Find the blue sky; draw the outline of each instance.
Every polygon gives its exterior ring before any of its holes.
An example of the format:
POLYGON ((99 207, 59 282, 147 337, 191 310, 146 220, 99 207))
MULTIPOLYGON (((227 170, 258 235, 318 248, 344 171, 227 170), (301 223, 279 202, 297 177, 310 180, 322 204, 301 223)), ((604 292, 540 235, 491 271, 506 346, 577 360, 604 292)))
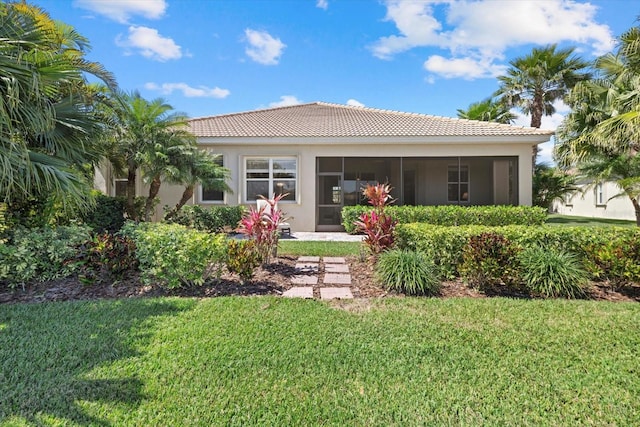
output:
MULTIPOLYGON (((128 91, 138 90, 148 99, 163 97, 177 110, 195 117, 318 101, 454 117, 457 110, 491 95, 498 88, 496 77, 504 72, 510 59, 529 53, 531 48, 551 43, 574 46, 584 59, 590 60, 615 48, 615 38, 634 25, 640 14, 640 0, 571 1, 567 0, 405 1, 324 0, 33 0, 53 17, 73 26, 92 43, 89 59, 100 62, 115 75, 121 88, 128 91)), ((543 128, 556 128, 567 108, 558 104, 558 114, 543 121, 543 128)), ((542 160, 550 159, 550 144, 545 144, 542 160)), ((521 117, 517 124, 528 125, 528 118, 521 117)))

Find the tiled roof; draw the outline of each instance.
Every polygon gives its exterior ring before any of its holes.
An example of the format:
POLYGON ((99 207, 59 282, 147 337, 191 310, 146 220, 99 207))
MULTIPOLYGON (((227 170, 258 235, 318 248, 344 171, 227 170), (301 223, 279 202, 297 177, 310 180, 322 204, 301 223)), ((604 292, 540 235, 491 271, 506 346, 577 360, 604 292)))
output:
POLYGON ((189 123, 190 129, 197 137, 393 137, 446 136, 551 136, 553 131, 487 122, 450 118, 428 115, 407 113, 363 107, 358 107, 318 102, 305 104, 191 119, 189 123))

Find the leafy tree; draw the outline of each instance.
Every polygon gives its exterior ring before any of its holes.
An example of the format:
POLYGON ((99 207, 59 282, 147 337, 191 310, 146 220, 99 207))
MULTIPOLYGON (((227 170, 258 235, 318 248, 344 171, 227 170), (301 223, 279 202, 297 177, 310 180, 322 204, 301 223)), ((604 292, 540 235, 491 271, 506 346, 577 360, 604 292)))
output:
POLYGON ((638 156, 640 149, 640 117, 638 111, 640 111, 640 27, 634 27, 621 36, 619 49, 615 54, 609 53, 599 58, 595 63, 596 77, 587 81, 577 83, 566 100, 573 110, 565 118, 557 133, 558 144, 555 155, 560 165, 565 168, 576 168, 580 173, 596 182, 601 181, 615 181, 623 191, 615 197, 625 195, 633 205, 637 223, 640 227, 640 193, 639 189, 640 171, 638 156))
POLYGON ((537 164, 535 170, 533 180, 533 204, 550 210, 554 201, 558 200, 562 201, 565 195, 577 191, 575 175, 574 176, 556 168, 551 167, 546 164, 537 164))
POLYGON ((0 202, 21 204, 30 200, 56 200, 61 207, 86 206, 89 200, 90 180, 86 178, 87 165, 96 164, 102 156, 95 137, 102 131, 101 121, 96 113, 94 93, 85 77, 86 73, 98 77, 111 87, 115 87, 113 76, 98 63, 87 61, 85 55, 89 47, 88 40, 79 34, 70 26, 54 20, 41 8, 23 2, 0 3, 0 88, 0 202))
POLYGON ((464 119, 511 124, 517 116, 511 112, 508 106, 491 98, 486 99, 470 104, 466 110, 460 109, 457 110, 458 117, 464 119))

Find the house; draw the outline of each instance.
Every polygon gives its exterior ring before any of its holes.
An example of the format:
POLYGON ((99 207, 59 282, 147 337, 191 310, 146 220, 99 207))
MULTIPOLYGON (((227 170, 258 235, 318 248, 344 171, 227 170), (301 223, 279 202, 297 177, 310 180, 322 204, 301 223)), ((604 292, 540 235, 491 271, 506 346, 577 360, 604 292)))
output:
POLYGON ((578 185, 579 191, 566 195, 562 202, 558 201, 554 202, 553 209, 555 213, 572 216, 629 220, 635 221, 636 219, 633 205, 626 195, 617 197, 622 191, 618 185, 614 182, 603 182, 598 184, 588 183, 582 183, 578 185))
MULTIPOLYGON (((231 170, 230 194, 199 188, 192 202, 203 205, 255 205, 258 195, 287 194, 279 206, 289 215, 293 231, 341 231, 341 210, 343 206, 363 203, 360 189, 367 183, 386 182, 394 188, 392 195, 400 205, 492 205, 497 204, 532 205, 532 146, 549 140, 552 131, 493 123, 449 118, 319 102, 199 118, 189 120, 190 131, 195 134, 201 147, 221 156, 222 164, 231 170)), ((160 196, 163 204, 171 204, 178 200, 182 189, 163 185, 160 196)))

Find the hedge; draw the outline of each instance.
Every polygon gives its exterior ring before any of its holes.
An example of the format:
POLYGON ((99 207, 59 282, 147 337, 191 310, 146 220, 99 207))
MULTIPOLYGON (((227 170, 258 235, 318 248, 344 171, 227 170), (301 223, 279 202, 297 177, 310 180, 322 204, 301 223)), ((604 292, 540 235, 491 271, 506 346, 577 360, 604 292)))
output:
POLYGON ((521 249, 538 246, 551 250, 561 250, 576 254, 590 273, 593 279, 605 279, 617 282, 640 282, 640 229, 616 227, 599 228, 597 233, 587 227, 552 227, 548 226, 532 227, 516 225, 493 227, 473 225, 467 226, 446 227, 429 224, 412 223, 399 225, 396 229, 398 246, 402 249, 422 251, 434 259, 445 277, 452 278, 458 276, 464 248, 472 236, 478 236, 483 233, 493 232, 503 236, 515 243, 521 249))
MULTIPOLYGON (((388 211, 400 224, 415 223, 422 223, 445 226, 468 225, 503 226, 510 225, 543 225, 547 218, 547 212, 544 208, 527 206, 470 206, 445 205, 441 206, 387 206, 388 211)), ((362 213, 369 212, 372 208, 368 206, 359 205, 357 206, 347 206, 342 209, 342 223, 347 233, 356 233, 354 223, 362 213)))
POLYGON ((171 223, 175 223, 198 229, 199 230, 215 233, 236 228, 245 211, 245 206, 215 206, 204 208, 198 205, 184 205, 173 218, 164 221, 171 223))

